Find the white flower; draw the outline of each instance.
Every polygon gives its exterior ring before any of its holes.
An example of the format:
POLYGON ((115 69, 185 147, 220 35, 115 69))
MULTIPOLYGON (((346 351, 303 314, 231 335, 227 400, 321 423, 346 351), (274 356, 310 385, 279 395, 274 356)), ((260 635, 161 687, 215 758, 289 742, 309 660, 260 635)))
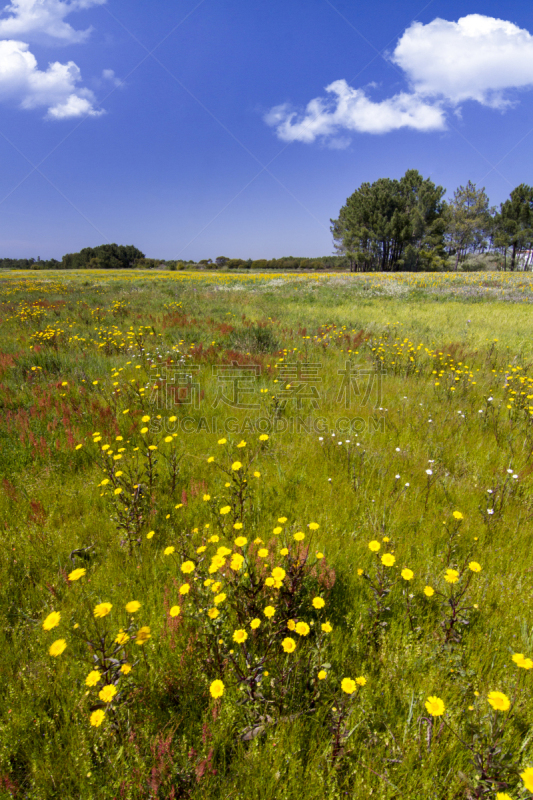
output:
POLYGON ((507 469, 507 473, 512 474, 513 472, 513 470, 511 469, 507 469))
POLYGON ((398 479, 400 479, 401 475, 400 477, 400 474, 396 474, 395 478, 398 479))
POLYGON ((513 479, 518 479, 518 475, 517 474, 513 474, 513 479))
POLYGON ((429 476, 433 474, 433 471, 431 469, 427 469, 426 472, 427 475, 429 476))
POLYGON ((493 493, 493 490, 491 489, 487 489, 487 492, 491 494, 493 493))
POLYGON ((400 448, 398 446, 396 449, 396 452, 400 452, 400 448))
POLYGON ((405 486, 408 487, 411 485, 409 483, 405 483, 405 486))
POLYGON ((494 512, 494 510, 492 509, 487 509, 487 513, 490 515, 492 515, 494 512))

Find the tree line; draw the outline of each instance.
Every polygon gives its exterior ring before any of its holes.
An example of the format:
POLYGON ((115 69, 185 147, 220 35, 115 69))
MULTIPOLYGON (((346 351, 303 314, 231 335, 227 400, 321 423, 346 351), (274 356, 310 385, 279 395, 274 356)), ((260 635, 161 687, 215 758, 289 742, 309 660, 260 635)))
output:
POLYGON ((106 244, 63 255, 62 260, 0 259, 0 269, 140 269, 161 268, 173 270, 193 269, 214 270, 279 270, 422 271, 478 269, 490 263, 493 268, 515 270, 533 265, 533 187, 521 183, 498 208, 490 205, 484 186, 479 189, 471 181, 455 190, 453 198, 444 201, 445 189, 422 177, 417 170, 408 170, 401 179, 382 178, 372 183, 365 182, 347 199, 337 218, 330 221, 336 255, 314 258, 284 257, 276 259, 247 260, 222 256, 197 261, 151 259, 133 245, 106 244))
MULTIPOLYGON (((417 170, 408 170, 400 180, 380 179, 373 183, 364 183, 348 198, 337 218, 330 221, 336 251, 349 259, 351 271, 421 271, 453 269, 477 264, 475 257, 483 254, 492 255, 500 268, 515 270, 519 263, 519 257, 533 248, 533 187, 521 183, 510 193, 510 197, 497 208, 491 207, 484 187, 479 189, 471 181, 455 190, 452 200, 444 201, 445 189, 422 177, 417 170)), ((521 267, 532 259, 528 253, 525 263, 520 257, 521 267)))

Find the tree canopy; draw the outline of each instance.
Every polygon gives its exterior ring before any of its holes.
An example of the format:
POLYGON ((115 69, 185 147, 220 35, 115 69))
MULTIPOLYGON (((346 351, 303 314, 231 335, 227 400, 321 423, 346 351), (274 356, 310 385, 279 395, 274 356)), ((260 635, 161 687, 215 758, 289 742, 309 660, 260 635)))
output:
POLYGON ((131 268, 135 266, 136 260, 145 258, 145 254, 132 245, 118 245, 113 243, 101 245, 93 248, 88 247, 83 249, 79 252, 64 255, 62 259, 62 267, 69 269, 110 269, 131 268))
POLYGON ((443 264, 445 220, 445 204, 442 200, 445 190, 428 179, 424 179, 417 170, 408 170, 400 180, 383 178, 373 183, 364 183, 348 199, 340 211, 338 219, 331 221, 331 228, 337 252, 348 257, 353 269, 393 271, 403 269, 419 269, 438 268, 443 264))

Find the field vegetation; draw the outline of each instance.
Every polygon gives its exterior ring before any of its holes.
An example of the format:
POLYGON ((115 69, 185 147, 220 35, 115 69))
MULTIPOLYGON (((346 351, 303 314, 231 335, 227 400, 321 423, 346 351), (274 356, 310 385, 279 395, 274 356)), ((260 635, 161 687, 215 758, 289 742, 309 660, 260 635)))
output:
POLYGON ((51 798, 165 798, 268 800, 341 798, 522 800, 533 797, 533 614, 532 610, 533 416, 532 277, 525 273, 314 275, 84 272, 3 273, 0 277, 0 614, 0 796, 39 800, 51 798))

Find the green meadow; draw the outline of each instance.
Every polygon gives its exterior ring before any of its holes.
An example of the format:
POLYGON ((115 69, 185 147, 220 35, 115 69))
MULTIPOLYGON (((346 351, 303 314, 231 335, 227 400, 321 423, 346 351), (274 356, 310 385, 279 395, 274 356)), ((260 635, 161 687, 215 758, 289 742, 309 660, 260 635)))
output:
POLYGON ((533 797, 533 565, 533 277, 523 273, 280 274, 89 271, 73 272, 0 272, 0 614, 0 798, 282 800, 337 798, 522 800, 533 797))

